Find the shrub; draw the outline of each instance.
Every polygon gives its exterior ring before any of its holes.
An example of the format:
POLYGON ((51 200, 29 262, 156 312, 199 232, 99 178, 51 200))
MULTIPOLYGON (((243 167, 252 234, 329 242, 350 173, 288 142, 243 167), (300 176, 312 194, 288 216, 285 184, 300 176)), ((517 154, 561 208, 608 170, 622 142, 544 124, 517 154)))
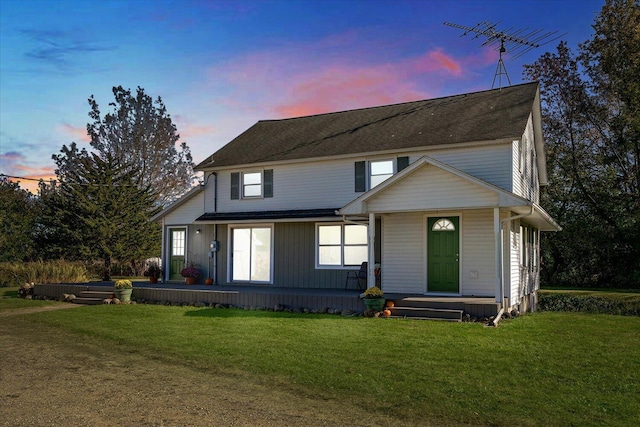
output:
POLYGON ((58 261, 17 262, 10 262, 0 263, 0 287, 17 287, 26 283, 46 284, 55 283, 79 283, 88 281, 88 274, 86 268, 80 263, 57 260, 58 261))
POLYGON ((550 293, 540 292, 538 299, 538 309, 541 311, 554 311, 577 312, 607 314, 636 316, 640 316, 640 302, 636 301, 626 301, 619 299, 609 297, 589 295, 574 295, 567 293, 550 293))

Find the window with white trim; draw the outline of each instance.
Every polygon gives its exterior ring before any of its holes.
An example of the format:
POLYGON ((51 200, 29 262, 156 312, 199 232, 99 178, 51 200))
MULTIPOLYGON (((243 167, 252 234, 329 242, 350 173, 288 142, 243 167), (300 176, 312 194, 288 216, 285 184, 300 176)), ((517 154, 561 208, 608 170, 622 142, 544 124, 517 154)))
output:
POLYGON ((242 173, 242 198, 261 197, 262 195, 262 172, 249 172, 247 173, 242 173))
POLYGON ((316 236, 317 247, 316 263, 318 268, 328 268, 335 267, 337 268, 359 266, 368 259, 368 246, 367 225, 349 224, 318 224, 316 236))
POLYGON ((369 171, 369 188, 371 189, 375 187, 394 175, 394 160, 382 160, 380 161, 371 161, 369 171))

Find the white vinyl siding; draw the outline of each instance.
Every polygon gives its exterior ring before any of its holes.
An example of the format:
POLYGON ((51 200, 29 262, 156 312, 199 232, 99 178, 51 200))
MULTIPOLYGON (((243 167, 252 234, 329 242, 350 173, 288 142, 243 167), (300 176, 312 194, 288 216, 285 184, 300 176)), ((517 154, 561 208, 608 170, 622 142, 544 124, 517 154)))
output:
POLYGON ((426 220, 423 213, 386 214, 383 218, 383 239, 382 270, 382 290, 388 293, 394 292, 401 293, 424 293, 426 288, 425 269, 425 262, 426 256, 425 252, 426 242, 425 237, 426 220))
POLYGON ((469 296, 495 296, 496 288, 495 249, 495 241, 493 223, 493 210, 489 209, 465 211, 462 220, 462 249, 461 261, 462 265, 461 284, 461 294, 469 296))
POLYGON ((464 179, 454 175, 435 166, 427 165, 367 201, 369 212, 386 212, 419 210, 448 209, 494 206, 497 202, 498 197, 495 192, 481 187, 464 179))
POLYGON ((513 192, 520 196, 538 203, 539 201, 539 184, 537 164, 534 142, 533 122, 530 116, 526 129, 520 140, 513 141, 512 146, 512 170, 513 192))
MULTIPOLYGON (((239 211, 250 212, 270 210, 317 209, 322 208, 341 207, 354 199, 357 195, 354 190, 353 160, 334 160, 273 166, 273 197, 238 200, 231 200, 229 195, 230 181, 230 171, 224 171, 218 172, 218 212, 235 212, 239 211)), ((212 183, 214 180, 210 178, 207 190, 207 212, 213 212, 214 196, 212 183)))
MULTIPOLYGON (((506 143, 493 145, 473 147, 458 149, 444 149, 417 153, 418 156, 427 155, 470 175, 508 191, 512 191, 511 150, 510 144, 506 143)), ((418 158, 411 154, 411 162, 418 158)))
POLYGON ((177 225, 190 224, 199 217, 204 214, 204 202, 205 192, 204 190, 187 201, 178 208, 174 210, 165 216, 164 221, 164 225, 177 225))
MULTIPOLYGON (((274 197, 238 200, 231 200, 229 193, 231 171, 219 171, 217 179, 218 195, 218 212, 275 210, 308 209, 335 207, 342 207, 360 195, 354 191, 354 162, 365 160, 369 162, 389 159, 389 156, 355 158, 314 161, 268 166, 274 170, 273 177, 274 197)), ((406 153, 398 153, 399 156, 409 156, 411 163, 426 154, 455 168, 508 191, 513 187, 511 164, 512 149, 510 144, 503 143, 494 145, 456 149, 444 149, 406 153)), ((213 186, 215 179, 208 179, 206 194, 206 212, 213 212, 214 201, 213 186)))
MULTIPOLYGON (((410 293, 425 293, 426 287, 426 214, 423 212, 388 214, 383 217, 382 287, 385 292, 410 293)), ((494 296, 496 280, 495 271, 495 241, 493 231, 493 209, 463 211, 461 218, 461 257, 460 294, 470 296, 494 296)))
POLYGON ((520 234, 520 220, 516 220, 505 223, 505 233, 509 238, 507 242, 509 250, 506 255, 510 258, 505 258, 505 268, 508 268, 508 271, 504 273, 505 277, 509 279, 509 282, 504 284, 507 286, 508 292, 504 295, 508 297, 511 305, 517 303, 522 296, 520 290, 521 283, 520 270, 520 243, 521 239, 520 234), (507 224, 508 226, 508 234, 507 231, 507 224))

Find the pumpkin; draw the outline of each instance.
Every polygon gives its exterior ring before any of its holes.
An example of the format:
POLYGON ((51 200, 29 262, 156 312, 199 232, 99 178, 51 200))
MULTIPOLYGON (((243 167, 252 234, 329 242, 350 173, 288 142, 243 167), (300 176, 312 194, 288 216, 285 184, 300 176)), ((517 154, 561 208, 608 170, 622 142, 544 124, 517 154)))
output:
POLYGON ((383 312, 383 314, 385 317, 389 317, 391 315, 391 311, 389 309, 385 309, 383 312))
POLYGON ((394 306, 394 302, 389 300, 389 301, 386 302, 385 306, 389 308, 393 308, 394 306))

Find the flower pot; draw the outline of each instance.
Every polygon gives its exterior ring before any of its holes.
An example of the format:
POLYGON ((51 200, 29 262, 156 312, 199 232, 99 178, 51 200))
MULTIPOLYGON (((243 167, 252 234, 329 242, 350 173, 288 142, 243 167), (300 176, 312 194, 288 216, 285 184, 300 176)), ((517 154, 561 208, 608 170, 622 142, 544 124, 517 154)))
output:
POLYGON ((114 292, 115 296, 122 302, 124 303, 128 303, 131 301, 132 289, 115 289, 114 292))
POLYGON ((365 305, 367 309, 377 311, 382 311, 384 307, 385 299, 386 298, 364 298, 363 300, 365 305))
POLYGON ((186 277, 185 280, 187 285, 194 285, 196 282, 196 278, 190 277, 186 277))
POLYGON ((156 284, 158 282, 158 278, 156 277, 149 277, 149 280, 151 284, 156 284))
POLYGON ((212 278, 208 278, 205 280, 205 284, 208 285, 213 285, 213 280, 212 278))

